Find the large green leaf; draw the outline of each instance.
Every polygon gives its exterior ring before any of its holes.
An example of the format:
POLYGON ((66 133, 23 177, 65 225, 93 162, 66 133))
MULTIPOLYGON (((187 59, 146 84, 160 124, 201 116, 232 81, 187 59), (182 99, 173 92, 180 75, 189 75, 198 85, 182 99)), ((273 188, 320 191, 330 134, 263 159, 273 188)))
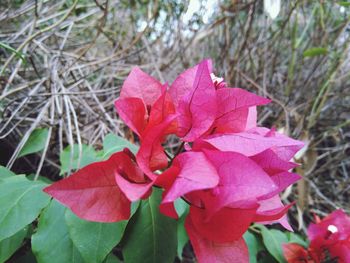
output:
POLYGON ((47 128, 38 128, 33 131, 30 135, 27 141, 19 153, 18 157, 21 157, 29 154, 38 152, 44 149, 49 132, 47 128))
POLYGON ((161 190, 154 188, 153 193, 148 200, 142 201, 139 208, 128 224, 125 236, 125 240, 123 246, 123 252, 124 258, 126 263, 137 263, 141 262, 146 263, 156 263, 160 262, 164 263, 173 262, 177 251, 177 221, 159 213, 159 205, 161 198, 161 190))
POLYGON ((84 145, 83 143, 82 148, 81 156, 78 155, 80 155, 79 146, 76 144, 73 145, 73 150, 71 151, 72 147, 70 146, 66 147, 61 153, 60 155, 61 169, 61 174, 80 168, 97 161, 99 160, 96 152, 92 146, 84 145), (71 152, 73 153, 71 156, 71 152))
POLYGON ((90 263, 98 263, 102 262, 111 251, 119 242, 123 236, 127 221, 123 221, 116 223, 105 223, 91 222, 83 220, 79 218, 69 210, 67 209, 65 217, 68 228, 69 233, 72 240, 74 244, 79 251, 85 262, 90 263))
POLYGON ((25 178, 25 176, 17 175, 0 181, 0 241, 13 235, 35 220, 35 219, 43 208, 49 203, 49 196, 45 194, 42 190, 46 185, 45 183, 38 181, 31 181, 25 178))
POLYGON ((69 235, 68 228, 65 221, 65 214, 66 208, 54 200, 52 200, 50 204, 43 212, 39 219, 37 231, 32 237, 32 249, 36 257, 38 263, 61 263, 65 262, 74 263, 82 263, 83 260, 79 252, 73 243, 69 235))
POLYGON ((6 168, 7 167, 0 166, 0 180, 6 178, 10 177, 15 176, 15 173, 14 173, 6 168))
POLYGON ((288 243, 288 238, 286 234, 278 230, 274 229, 267 229, 265 226, 261 225, 256 225, 255 227, 259 228, 261 232, 261 234, 263 238, 263 242, 265 246, 268 251, 278 262, 282 263, 286 262, 286 261, 283 255, 282 244, 287 243, 288 243))
POLYGON ((248 247, 249 251, 249 255, 250 263, 256 263, 257 261, 257 255, 262 248, 263 248, 262 245, 261 240, 259 240, 259 238, 250 232, 248 231, 247 230, 243 237, 248 247))
POLYGON ((135 155, 138 150, 138 147, 125 139, 119 136, 117 136, 113 134, 109 134, 105 136, 103 143, 103 149, 104 153, 103 155, 103 159, 108 159, 113 153, 121 151, 125 148, 129 148, 135 155))
POLYGON ((27 226, 12 236, 9 237, 1 241, 0 242, 0 261, 1 263, 3 262, 12 256, 15 251, 22 245, 23 240, 27 234, 28 230, 27 226))

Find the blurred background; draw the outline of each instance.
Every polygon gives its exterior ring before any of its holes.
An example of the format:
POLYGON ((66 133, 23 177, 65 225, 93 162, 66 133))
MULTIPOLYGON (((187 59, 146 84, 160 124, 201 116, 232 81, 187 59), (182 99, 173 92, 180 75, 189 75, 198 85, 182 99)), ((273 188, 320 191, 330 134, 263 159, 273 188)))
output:
POLYGON ((294 227, 303 231, 315 214, 322 216, 337 208, 350 212, 350 49, 350 2, 318 0, 274 0, 190 1, 168 0, 164 1, 150 0, 0 0, 0 165, 6 166, 17 173, 39 174, 58 179, 60 171, 60 153, 64 151, 73 152, 74 158, 88 158, 89 144, 99 149, 106 134, 114 133, 134 141, 133 137, 116 115, 113 103, 118 96, 122 84, 132 67, 136 65, 162 81, 172 82, 177 75, 185 69, 196 64, 204 58, 213 58, 216 75, 223 78, 232 87, 241 87, 271 99, 272 103, 259 109, 259 125, 274 127, 279 131, 304 141, 307 145, 299 154, 296 161, 302 164, 296 171, 305 178, 292 188, 286 190, 283 195, 284 202, 298 201, 288 214, 294 227))

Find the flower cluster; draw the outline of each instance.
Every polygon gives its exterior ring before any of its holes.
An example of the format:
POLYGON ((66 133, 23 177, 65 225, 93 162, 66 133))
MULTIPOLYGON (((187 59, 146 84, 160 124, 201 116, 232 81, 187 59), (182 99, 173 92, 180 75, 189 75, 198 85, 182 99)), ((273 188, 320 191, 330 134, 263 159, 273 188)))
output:
POLYGON ((289 263, 297 263, 306 262, 313 263, 328 262, 327 260, 331 260, 329 262, 350 263, 350 217, 345 214, 342 210, 336 210, 322 220, 320 220, 317 216, 315 224, 311 224, 308 229, 308 237, 310 241, 309 247, 305 248, 298 244, 292 243, 284 244, 283 247, 284 255, 289 263))
POLYGON ((289 161, 303 145, 300 141, 294 140, 271 129, 257 127, 257 115, 256 106, 267 104, 269 100, 239 88, 229 88, 223 79, 213 76, 211 60, 204 60, 199 65, 182 72, 170 86, 161 83, 138 68, 134 67, 122 86, 120 97, 114 104, 120 117, 139 138, 140 147, 135 157, 128 149, 114 154, 110 159, 86 166, 69 177, 48 187, 44 190, 65 205, 83 219, 102 222, 113 222, 129 218, 131 202, 146 198, 151 194, 153 185, 164 189, 160 211, 169 217, 178 218, 173 202, 178 198, 182 198, 191 205, 185 224, 186 229, 199 262, 248 262, 248 252, 242 236, 252 222, 270 223, 279 222, 290 230, 285 214, 289 207, 283 205, 279 197, 280 192, 299 179, 298 175, 289 171, 297 165, 289 161), (183 150, 169 160, 162 145, 169 134, 175 134, 182 142, 183 150))

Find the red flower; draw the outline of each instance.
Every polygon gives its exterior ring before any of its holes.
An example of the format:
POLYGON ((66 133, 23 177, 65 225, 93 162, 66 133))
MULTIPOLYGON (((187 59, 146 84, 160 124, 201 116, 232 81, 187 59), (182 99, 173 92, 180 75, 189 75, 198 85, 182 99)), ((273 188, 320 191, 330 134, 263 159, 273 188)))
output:
MULTIPOLYGON (((310 244, 308 250, 296 244, 285 244, 283 247, 285 257, 289 263, 300 262, 296 259, 306 259, 310 262, 319 263, 326 259, 329 255, 331 259, 335 259, 340 263, 350 263, 350 218, 341 210, 336 210, 322 220, 317 220, 316 224, 311 224, 308 229, 308 236, 310 240, 310 244)), ((307 261, 299 261, 303 263, 307 261)))
POLYGON ((271 101, 239 88, 228 88, 226 83, 212 74, 212 64, 210 60, 204 60, 200 64, 181 73, 169 88, 138 68, 133 68, 123 85, 120 96, 115 105, 120 117, 140 138, 140 148, 135 157, 127 151, 114 154, 109 160, 89 165, 67 178, 55 183, 44 190, 70 208, 80 217, 94 221, 110 222, 128 219, 130 212, 130 202, 149 196, 153 184, 164 189, 160 211, 170 217, 178 218, 173 204, 176 199, 183 198, 191 205, 185 225, 199 262, 248 262, 248 252, 242 236, 252 222, 272 223, 279 222, 287 228, 291 228, 284 215, 290 206, 283 206, 278 194, 300 178, 289 171, 296 166, 290 160, 303 144, 269 129, 257 127, 257 117, 256 106, 266 104, 271 101), (162 144, 169 134, 176 134, 185 145, 185 151, 172 158, 170 166, 162 144))

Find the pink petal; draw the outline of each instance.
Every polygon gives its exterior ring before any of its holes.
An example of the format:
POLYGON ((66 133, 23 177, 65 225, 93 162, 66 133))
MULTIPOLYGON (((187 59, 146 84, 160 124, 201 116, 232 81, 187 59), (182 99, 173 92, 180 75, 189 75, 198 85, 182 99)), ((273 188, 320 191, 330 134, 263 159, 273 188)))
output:
POLYGON ((245 130, 248 130, 253 128, 257 126, 257 110, 256 106, 252 106, 254 107, 250 107, 248 111, 247 121, 245 130))
POLYGON ((191 89, 179 101, 177 109, 178 115, 178 126, 179 124, 178 136, 183 137, 183 141, 193 141, 198 138, 210 128, 215 118, 217 109, 216 92, 214 85, 211 79, 207 61, 205 60, 198 65, 196 76, 191 89))
POLYGON ((211 214, 228 205, 231 207, 250 208, 254 207, 259 198, 275 191, 277 188, 270 176, 263 171, 256 163, 240 153, 230 152, 210 151, 206 150, 205 153, 207 157, 217 170, 220 178, 219 185, 211 191, 205 193, 203 202, 211 214))
POLYGON ((130 163, 130 157, 122 152, 114 153, 107 161, 93 163, 85 167, 68 177, 55 183, 50 186, 45 188, 44 191, 72 210, 78 216, 86 220, 101 222, 115 222, 128 219, 130 215, 130 201, 120 189, 115 180, 115 175, 121 171, 126 172, 126 176, 128 176, 127 172, 136 171, 134 167, 128 167, 130 163))
POLYGON ((161 144, 168 128, 176 118, 176 115, 169 115, 163 122, 148 129, 144 132, 140 148, 136 156, 137 163, 143 172, 152 180, 156 180, 156 175, 153 174, 153 171, 159 169, 167 167, 167 159, 161 144))
MULTIPOLYGON (((160 124, 165 120, 167 116, 175 114, 175 108, 170 96, 166 91, 165 85, 162 94, 157 100, 151 108, 151 110, 148 125, 147 123, 147 128, 151 128, 155 126, 160 124)), ((175 133, 177 130, 177 123, 174 121, 167 130, 166 133, 175 133)))
POLYGON ((141 70, 140 68, 134 67, 128 76, 123 85, 120 94, 120 98, 128 98, 133 97, 142 99, 146 105, 152 105, 158 99, 161 94, 162 89, 162 85, 160 82, 141 70))
MULTIPOLYGON (((203 153, 199 152, 186 152, 179 155, 174 159, 173 164, 174 166, 178 167, 178 173, 176 178, 172 184, 170 189, 166 193, 163 203, 172 202, 178 198, 184 195, 193 191, 207 189, 215 187, 219 181, 219 177, 216 170, 213 166, 207 159, 203 153)), ((162 175, 158 176, 162 178, 162 175)))
POLYGON ((141 99, 139 98, 127 98, 121 99, 121 98, 115 101, 115 106, 118 113, 120 117, 130 129, 140 136, 140 135, 143 131, 145 128, 147 121, 147 117, 145 105, 141 99))
POLYGON ((245 263, 249 262, 249 255, 247 247, 243 238, 236 240, 224 243, 220 243, 209 240, 203 237, 195 231, 194 225, 188 216, 185 222, 185 227, 188 234, 195 253, 197 259, 199 263, 214 263, 218 262, 223 263, 245 263))
POLYGON ((218 105, 220 105, 215 122, 212 127, 215 127, 215 132, 240 132, 252 127, 256 126, 256 121, 255 117, 256 111, 254 111, 255 107, 250 111, 250 107, 266 104, 270 102, 270 100, 264 98, 256 95, 252 93, 239 88, 222 88, 217 91, 217 95, 218 105))
POLYGON ((246 244, 243 239, 236 241, 231 242, 222 244, 213 242, 199 237, 194 234, 196 233, 191 233, 190 236, 191 242, 193 245, 196 256, 199 263, 212 263, 216 262, 225 263, 233 263, 231 262, 240 263, 245 263, 249 262, 249 255, 246 244))
POLYGON ((206 216, 206 212, 205 209, 191 206, 190 211, 187 219, 192 221, 195 231, 202 237, 209 240, 216 242, 222 243, 229 242, 240 239, 245 232, 249 227, 253 220, 256 210, 256 208, 252 209, 244 209, 224 208, 216 213, 208 220, 206 216))
POLYGON ((272 175, 285 171, 289 171, 290 169, 294 168, 298 165, 297 164, 290 162, 284 160, 280 158, 279 157, 276 152, 271 149, 268 149, 251 157, 249 158, 253 160, 269 174, 272 175))
POLYGON ((134 202, 143 199, 147 198, 151 193, 153 182, 147 183, 133 183, 125 179, 120 175, 116 173, 115 179, 117 184, 120 188, 120 189, 130 201, 134 202))
POLYGON ((160 204, 159 208, 161 213, 169 217, 174 219, 178 219, 178 215, 175 208, 173 201, 172 203, 164 203, 160 204))
MULTIPOLYGON (((199 65, 197 65, 193 67, 188 69, 183 72, 178 76, 170 87, 169 92, 174 102, 175 106, 178 106, 179 102, 193 87, 194 82, 196 77, 196 75, 199 65)), ((208 64, 209 72, 210 74, 212 71, 212 62, 209 58, 209 60, 206 60, 208 64)))
POLYGON ((273 197, 268 199, 259 201, 260 206, 257 211, 255 216, 254 219, 255 222, 259 222, 263 224, 268 224, 279 223, 287 229, 291 231, 293 231, 293 230, 289 224, 285 215, 290 207, 294 204, 292 203, 286 206, 284 206, 280 199, 278 195, 277 195, 273 197))
POLYGON ((278 187, 278 188, 275 193, 279 193, 286 189, 289 186, 293 184, 297 181, 301 179, 301 176, 297 174, 293 173, 285 172, 281 172, 281 173, 271 176, 271 178, 278 187))
POLYGON ((267 133, 263 135, 255 132, 257 128, 255 129, 245 132, 230 134, 213 135, 201 140, 197 140, 197 144, 194 145, 193 149, 197 149, 205 146, 205 142, 206 143, 217 149, 221 151, 228 151, 237 152, 247 156, 252 156, 262 152, 268 149, 272 149, 278 156, 281 160, 289 161, 293 157, 295 153, 303 147, 303 142, 295 140, 283 135, 277 133, 273 136, 268 136, 267 133))

